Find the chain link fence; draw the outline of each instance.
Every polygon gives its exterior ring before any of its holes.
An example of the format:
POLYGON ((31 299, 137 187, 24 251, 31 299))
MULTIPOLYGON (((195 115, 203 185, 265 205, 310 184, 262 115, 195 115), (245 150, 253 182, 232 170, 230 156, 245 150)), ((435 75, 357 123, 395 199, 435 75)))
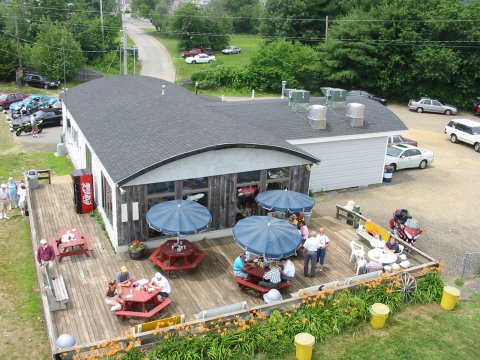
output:
POLYGON ((461 272, 461 279, 469 278, 473 277, 478 276, 480 275, 480 251, 475 251, 477 252, 466 252, 465 254, 461 272))

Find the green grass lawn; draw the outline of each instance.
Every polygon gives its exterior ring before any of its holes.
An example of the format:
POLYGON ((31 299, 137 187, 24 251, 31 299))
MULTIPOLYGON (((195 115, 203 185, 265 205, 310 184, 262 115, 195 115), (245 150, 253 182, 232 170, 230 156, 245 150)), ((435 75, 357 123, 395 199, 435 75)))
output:
MULTIPOLYGON (((434 360, 453 359, 480 359, 480 349, 476 337, 480 330, 480 293, 476 293, 470 301, 459 302, 455 310, 450 312, 441 309, 438 305, 424 306, 414 306, 406 309, 388 321, 385 329, 375 330, 367 326, 355 333, 332 338, 323 343, 315 345, 313 359, 346 360, 361 360, 365 359, 388 360, 426 359, 434 360)), ((293 360, 295 356, 291 356, 288 360, 293 360)))
MULTIPOLYGON (((0 219, 0 251, 2 255, 0 259, 0 276, 2 283, 0 290, 0 296, 3 300, 0 309, 0 328, 4 329, 0 346, 0 359, 24 359, 28 357, 39 359, 49 359, 49 349, 46 331, 43 321, 43 315, 35 269, 35 262, 30 233, 28 218, 21 216, 18 208, 10 211, 8 221, 0 219)), ((5 183, 10 175, 16 180, 20 179, 25 171, 31 169, 51 169, 53 175, 61 175, 68 174, 72 168, 71 162, 65 157, 55 157, 52 152, 22 150, 15 146, 12 134, 8 130, 8 124, 0 113, 0 150, 1 154, 0 169, 0 182, 5 183)), ((0 91, 10 90, 13 86, 9 84, 0 86, 0 91)))
POLYGON ((262 38, 258 36, 253 36, 235 35, 231 36, 230 44, 241 47, 242 49, 242 53, 237 55, 224 55, 219 51, 215 51, 216 61, 215 63, 207 64, 186 64, 181 54, 181 52, 178 48, 178 43, 177 39, 170 37, 166 35, 157 33, 152 29, 150 32, 166 47, 170 55, 176 74, 175 78, 177 83, 189 79, 192 73, 199 70, 206 69, 222 64, 230 65, 238 67, 245 67, 248 63, 250 58, 257 50, 263 42, 262 38))

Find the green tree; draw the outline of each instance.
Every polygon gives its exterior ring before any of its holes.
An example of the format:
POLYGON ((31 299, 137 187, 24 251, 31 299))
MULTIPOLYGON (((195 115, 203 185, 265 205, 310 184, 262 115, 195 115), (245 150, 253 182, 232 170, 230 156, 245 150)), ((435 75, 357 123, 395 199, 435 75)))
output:
POLYGON ((73 35, 63 26, 57 23, 55 24, 47 21, 39 26, 39 32, 34 45, 32 46, 30 54, 30 63, 41 73, 54 79, 63 79, 65 69, 65 74, 68 80, 74 75, 77 69, 84 65, 85 61, 80 44, 75 39, 73 35))
POLYGON ((172 0, 158 0, 157 4, 155 5, 154 14, 152 19, 152 23, 156 28, 159 31, 165 31, 167 28, 168 20, 169 18, 168 13, 169 15, 169 10, 172 4, 172 0))
POLYGON ((259 18, 261 14, 262 8, 258 0, 245 0, 241 1, 235 0, 212 0, 208 6, 210 12, 227 15, 231 20, 234 33, 256 33, 259 22, 259 18))
POLYGON ((15 79, 15 72, 18 65, 17 53, 16 42, 10 38, 4 35, 0 35, 0 42, 2 46, 0 50, 0 81, 9 81, 15 79))
POLYGON ((257 53, 253 55, 244 73, 244 82, 245 86, 261 91, 268 91, 279 92, 281 88, 281 81, 286 80, 289 87, 297 88, 314 86, 312 81, 317 73, 318 56, 316 52, 310 47, 297 42, 291 42, 283 40, 278 40, 263 46, 257 53))
POLYGON ((217 17, 209 16, 191 3, 185 3, 177 9, 173 17, 171 17, 168 25, 170 30, 178 35, 180 49, 189 49, 193 47, 210 47, 215 50, 219 50, 228 45, 229 38, 226 34, 228 31, 228 21, 223 17, 217 17))
POLYGON ((132 14, 133 15, 137 17, 149 19, 151 21, 154 19, 155 15, 155 11, 154 11, 156 3, 156 0, 133 0, 131 4, 131 8, 132 14))

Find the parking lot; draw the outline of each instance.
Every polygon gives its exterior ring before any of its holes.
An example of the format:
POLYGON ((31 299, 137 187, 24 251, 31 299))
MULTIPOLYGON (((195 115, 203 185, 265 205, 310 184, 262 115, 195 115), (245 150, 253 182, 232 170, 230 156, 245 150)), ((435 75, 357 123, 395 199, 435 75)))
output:
MULTIPOLYGON (((396 208, 407 208, 426 230, 417 243, 419 248, 445 262, 447 279, 451 282, 460 276, 464 256, 466 251, 480 251, 480 220, 477 209, 480 196, 480 188, 477 184, 480 173, 480 154, 475 152, 472 146, 464 144, 452 144, 444 133, 444 127, 451 118, 475 118, 472 114, 466 113, 454 117, 436 114, 418 113, 408 111, 407 106, 389 105, 390 109, 399 116, 410 129, 407 137, 417 140, 420 146, 433 151, 435 155, 435 162, 424 170, 412 169, 399 171, 394 174, 392 183, 360 188, 329 192, 317 203, 315 211, 320 215, 335 216, 335 204, 346 204, 348 200, 353 200, 360 205, 363 214, 388 229, 388 222, 396 208)), ((61 127, 45 128, 37 140, 27 135, 16 137, 17 141, 27 148, 31 148, 54 151, 60 139, 61 127)), ((480 290, 480 280, 467 282, 470 288, 480 290)))
MULTIPOLYGON (((471 145, 450 143, 449 139, 443 132, 445 125, 453 118, 476 118, 471 114, 462 114, 456 117, 426 113, 420 114, 408 111, 407 106, 393 105, 388 107, 401 118, 410 130, 407 137, 418 141, 419 145, 433 151, 435 155, 435 162, 424 170, 415 169, 401 170, 395 173, 391 184, 378 185, 360 189, 352 189, 328 193, 316 206, 316 211, 322 215, 335 216, 335 204, 345 205, 349 199, 360 205, 362 214, 388 229, 388 222, 396 208, 407 208, 426 230, 416 244, 419 248, 445 262, 446 276, 450 283, 455 279, 460 277, 463 259, 466 251, 480 251, 480 220, 478 214, 478 200, 480 196, 480 187, 477 185, 480 173, 480 154, 475 152, 471 145)), ((479 281, 468 281, 469 288, 480 290, 479 281)))

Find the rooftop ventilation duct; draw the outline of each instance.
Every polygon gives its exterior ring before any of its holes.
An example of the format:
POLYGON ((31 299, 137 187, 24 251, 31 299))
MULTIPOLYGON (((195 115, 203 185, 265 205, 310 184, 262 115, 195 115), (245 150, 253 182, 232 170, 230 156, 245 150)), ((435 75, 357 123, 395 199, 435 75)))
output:
POLYGON ((305 90, 290 90, 289 93, 289 104, 292 108, 294 110, 298 112, 305 112, 308 110, 310 103, 309 105, 310 92, 305 90))
POLYGON ((358 103, 348 103, 347 106, 346 118, 352 127, 363 127, 364 121, 364 115, 365 105, 358 103))
POLYGON ((346 102, 347 91, 343 89, 326 87, 322 87, 321 89, 326 98, 326 104, 331 106, 334 108, 345 108, 347 103, 346 102))
POLYGON ((323 105, 313 105, 308 108, 308 113, 307 117, 310 125, 313 129, 326 129, 326 113, 327 107, 323 105))

